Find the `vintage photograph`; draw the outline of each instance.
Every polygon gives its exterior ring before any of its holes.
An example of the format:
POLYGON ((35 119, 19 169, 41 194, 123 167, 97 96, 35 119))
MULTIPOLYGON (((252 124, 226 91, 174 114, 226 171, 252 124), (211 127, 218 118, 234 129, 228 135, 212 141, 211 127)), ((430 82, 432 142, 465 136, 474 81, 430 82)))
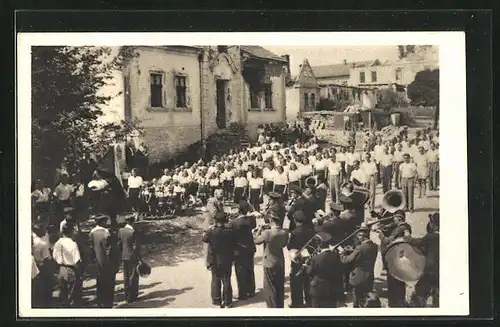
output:
POLYGON ((440 308, 440 179, 442 175, 440 151, 440 46, 435 44, 327 45, 246 45, 243 37, 240 45, 32 45, 30 54, 31 120, 31 217, 19 217, 28 226, 31 218, 31 245, 32 272, 30 305, 34 309, 104 308, 195 309, 225 309, 277 308, 290 309, 337 308, 440 308))

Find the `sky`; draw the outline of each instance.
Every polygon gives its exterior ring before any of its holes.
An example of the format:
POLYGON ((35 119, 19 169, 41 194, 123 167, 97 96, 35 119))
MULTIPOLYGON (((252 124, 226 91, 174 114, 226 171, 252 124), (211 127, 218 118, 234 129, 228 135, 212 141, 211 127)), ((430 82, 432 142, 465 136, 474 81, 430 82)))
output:
POLYGON ((325 65, 332 64, 342 63, 345 58, 349 62, 372 60, 378 59, 381 61, 389 60, 394 61, 398 59, 398 52, 396 44, 389 46, 263 46, 267 49, 278 55, 289 54, 291 70, 292 75, 298 75, 299 71, 299 67, 303 62, 307 58, 311 66, 325 65))

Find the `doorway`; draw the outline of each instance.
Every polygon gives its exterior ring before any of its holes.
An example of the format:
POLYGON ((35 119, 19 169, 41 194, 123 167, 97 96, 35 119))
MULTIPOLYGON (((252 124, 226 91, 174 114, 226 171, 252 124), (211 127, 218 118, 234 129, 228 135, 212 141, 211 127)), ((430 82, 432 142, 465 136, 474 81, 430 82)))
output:
POLYGON ((226 93, 225 89, 226 85, 226 81, 222 80, 217 80, 216 83, 216 87, 217 101, 216 99, 217 106, 217 110, 216 117, 217 127, 220 129, 225 129, 226 127, 226 93))

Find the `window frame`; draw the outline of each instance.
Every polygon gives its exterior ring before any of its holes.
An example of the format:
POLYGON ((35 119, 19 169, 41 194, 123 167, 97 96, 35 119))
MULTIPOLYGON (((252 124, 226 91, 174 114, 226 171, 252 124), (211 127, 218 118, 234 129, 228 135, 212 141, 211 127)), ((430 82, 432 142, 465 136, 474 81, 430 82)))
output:
POLYGON ((377 71, 375 70, 376 71, 371 71, 371 82, 373 83, 377 82, 377 71))
POLYGON ((395 80, 397 81, 401 81, 402 79, 402 70, 399 66, 397 69, 396 67, 395 74, 395 80))
POLYGON ((364 71, 360 71, 359 73, 359 77, 360 83, 366 83, 366 75, 364 71))
POLYGON ((187 75, 181 74, 175 74, 174 77, 174 86, 175 100, 175 104, 174 108, 177 109, 185 109, 189 108, 188 101, 188 79, 187 75), (183 93, 183 97, 180 97, 179 97, 179 88, 184 88, 182 89, 183 93), (179 106, 179 100, 182 99, 183 98, 183 104, 182 102, 179 106), (184 85, 180 85, 182 80, 184 83, 184 85))
POLYGON ((153 109, 165 109, 166 107, 165 83, 165 72, 160 70, 150 70, 149 73, 149 107, 153 109), (159 90, 160 100, 159 102, 160 106, 153 105, 153 85, 159 85, 161 86, 159 90), (161 79, 161 84, 153 84, 153 75, 159 76, 161 79))
POLYGON ((272 83, 263 83, 262 86, 262 95, 264 106, 263 105, 265 111, 274 111, 275 109, 274 110, 273 96, 272 83), (270 104, 270 106, 267 105, 270 104), (269 104, 268 102, 269 99, 269 104))

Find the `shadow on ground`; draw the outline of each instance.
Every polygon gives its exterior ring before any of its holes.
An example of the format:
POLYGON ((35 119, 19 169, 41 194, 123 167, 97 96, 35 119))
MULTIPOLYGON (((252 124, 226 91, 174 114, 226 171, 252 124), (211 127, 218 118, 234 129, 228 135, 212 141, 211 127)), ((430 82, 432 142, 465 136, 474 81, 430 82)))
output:
POLYGON ((116 308, 153 308, 162 307, 167 305, 175 299, 175 296, 182 294, 193 289, 193 287, 187 287, 180 289, 170 289, 164 290, 154 291, 143 296, 140 295, 137 301, 132 303, 127 303, 116 306, 116 308))

